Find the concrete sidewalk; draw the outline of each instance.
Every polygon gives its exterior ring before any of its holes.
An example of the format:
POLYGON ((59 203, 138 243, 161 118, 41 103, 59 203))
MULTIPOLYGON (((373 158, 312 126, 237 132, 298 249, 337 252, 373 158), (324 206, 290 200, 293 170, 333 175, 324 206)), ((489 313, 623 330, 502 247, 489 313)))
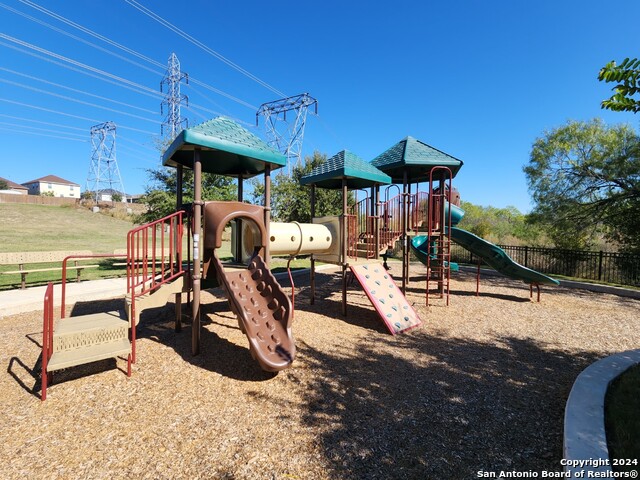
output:
MULTIPOLYGON (((66 283, 66 305, 72 305, 79 301, 85 301, 98 300, 118 297, 126 295, 126 278, 108 279, 66 283)), ((0 291, 0 318, 11 315, 38 310, 42 311, 46 286, 40 286, 23 289, 17 289, 5 291, 0 291)), ((61 285, 57 283, 54 287, 54 305, 59 308, 61 301, 61 285)))

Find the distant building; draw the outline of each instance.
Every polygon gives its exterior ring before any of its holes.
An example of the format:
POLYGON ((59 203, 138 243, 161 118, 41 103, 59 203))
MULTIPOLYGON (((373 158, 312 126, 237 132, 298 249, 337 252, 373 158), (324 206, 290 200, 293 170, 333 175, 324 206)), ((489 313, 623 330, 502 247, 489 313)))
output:
POLYGON ((96 192, 98 199, 97 197, 98 202, 112 202, 114 196, 120 196, 120 202, 125 203, 127 200, 127 195, 124 193, 114 189, 104 189, 96 192))
POLYGON ((80 185, 61 178, 54 175, 50 175, 27 182, 21 184, 27 188, 30 195, 39 195, 52 193, 54 197, 62 197, 75 198, 79 199, 81 195, 80 185))
POLYGON ((0 177, 0 183, 4 182, 8 185, 6 190, 0 190, 0 193, 20 194, 24 195, 28 195, 28 188, 24 186, 2 177, 0 177))

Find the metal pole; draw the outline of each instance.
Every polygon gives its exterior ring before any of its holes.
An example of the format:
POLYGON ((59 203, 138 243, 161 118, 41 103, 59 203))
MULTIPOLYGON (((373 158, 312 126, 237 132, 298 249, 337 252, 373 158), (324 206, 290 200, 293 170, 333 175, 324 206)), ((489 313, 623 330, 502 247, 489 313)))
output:
POLYGON ((270 214, 271 208, 270 204, 271 184, 271 164, 266 163, 265 166, 264 176, 265 190, 264 206, 265 208, 264 218, 265 228, 267 234, 267 238, 266 245, 264 245, 264 261, 268 268, 270 268, 270 250, 269 246, 270 230, 270 214))
POLYGON ((372 210, 374 218, 373 222, 374 238, 375 258, 379 260, 380 248, 380 202, 379 198, 380 194, 380 186, 376 184, 376 185, 372 187, 372 210))
POLYGON ((193 266, 192 277, 193 289, 192 312, 192 354, 197 356, 200 352, 200 301, 201 279, 200 244, 201 223, 202 209, 202 191, 201 187, 202 173, 202 167, 200 155, 200 149, 195 149, 194 154, 193 168, 194 174, 194 191, 193 214, 194 218, 193 237, 193 266))
POLYGON ((406 295, 407 277, 407 226, 408 204, 407 196, 408 196, 407 172, 405 168, 403 175, 403 183, 402 206, 402 237, 401 235, 402 243, 402 293, 406 295))
MULTIPOLYGON (((242 253, 242 249, 243 241, 242 237, 243 233, 242 228, 242 220, 238 216, 235 220, 236 224, 236 235, 235 237, 236 243, 235 247, 236 255, 235 261, 239 263, 243 263, 242 253)), ((239 173, 237 183, 237 202, 243 202, 243 175, 239 173)))
POLYGON ((346 178, 342 178, 342 195, 343 205, 341 241, 342 271, 342 313, 345 317, 347 314, 347 265, 347 253, 348 231, 347 233, 348 226, 347 213, 348 207, 347 203, 348 191, 347 182, 346 178))
MULTIPOLYGON (((315 258, 313 254, 311 255, 310 270, 310 293, 311 297, 310 300, 310 304, 313 305, 315 301, 315 258)), ((311 219, 312 223, 316 213, 316 185, 311 183, 310 205, 311 203, 310 212, 311 219)))
MULTIPOLYGON (((178 165, 177 169, 176 188, 176 211, 181 210, 183 201, 183 185, 184 171, 182 165, 178 165)), ((180 332, 182 328, 182 293, 175 293, 175 331, 180 332)), ((174 239, 175 244, 174 249, 177 263, 182 261, 178 253, 181 249, 181 245, 177 244, 182 240, 176 232, 174 239)), ((183 265, 177 265, 180 270, 183 265)))

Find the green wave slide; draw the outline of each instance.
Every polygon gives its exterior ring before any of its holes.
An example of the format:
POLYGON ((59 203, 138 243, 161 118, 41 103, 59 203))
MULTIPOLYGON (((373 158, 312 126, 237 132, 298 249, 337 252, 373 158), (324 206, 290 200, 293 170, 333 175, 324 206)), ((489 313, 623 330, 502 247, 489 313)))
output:
POLYGON ((517 280, 521 280, 528 284, 551 285, 559 285, 560 282, 541 273, 523 266, 514 261, 503 249, 465 230, 455 227, 451 227, 451 236, 452 240, 475 255, 481 258, 490 266, 499 272, 510 278, 517 280))
MULTIPOLYGON (((549 285, 559 285, 560 282, 541 273, 523 266, 514 261, 505 251, 496 245, 481 238, 468 231, 455 227, 451 227, 451 237, 453 241, 480 258, 495 270, 514 280, 521 280, 528 284, 549 285)), ((416 236, 411 241, 411 248, 418 259, 426 265, 429 252, 429 242, 427 236, 416 236)), ((464 214, 464 210, 452 205, 452 224, 457 224, 464 214)), ((457 264, 451 262, 451 270, 457 270, 457 264)))

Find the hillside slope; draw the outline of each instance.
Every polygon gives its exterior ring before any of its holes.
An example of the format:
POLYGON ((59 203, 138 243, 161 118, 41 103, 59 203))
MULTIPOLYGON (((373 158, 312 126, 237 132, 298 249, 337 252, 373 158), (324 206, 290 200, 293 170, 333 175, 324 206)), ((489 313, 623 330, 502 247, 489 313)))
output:
POLYGON ((20 204, 0 204, 0 252, 59 250, 90 250, 97 253, 111 253, 115 249, 126 249, 127 232, 134 226, 131 222, 92 212, 86 209, 66 206, 51 206, 20 204))

